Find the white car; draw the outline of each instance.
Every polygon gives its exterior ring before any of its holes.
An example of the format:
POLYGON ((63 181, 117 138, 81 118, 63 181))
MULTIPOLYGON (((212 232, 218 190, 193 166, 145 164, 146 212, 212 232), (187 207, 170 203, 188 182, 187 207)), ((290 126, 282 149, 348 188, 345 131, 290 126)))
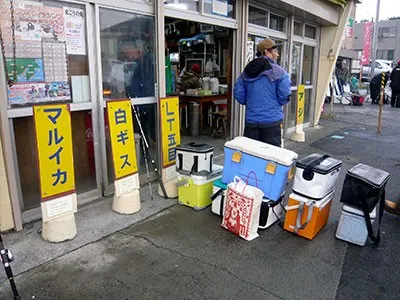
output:
MULTIPOLYGON (((389 60, 382 60, 378 59, 375 61, 375 65, 374 76, 383 72, 387 72, 392 70, 392 68, 393 62, 389 60)), ((371 70, 371 67, 369 66, 363 66, 363 72, 362 76, 364 80, 365 79, 369 78, 371 70)))

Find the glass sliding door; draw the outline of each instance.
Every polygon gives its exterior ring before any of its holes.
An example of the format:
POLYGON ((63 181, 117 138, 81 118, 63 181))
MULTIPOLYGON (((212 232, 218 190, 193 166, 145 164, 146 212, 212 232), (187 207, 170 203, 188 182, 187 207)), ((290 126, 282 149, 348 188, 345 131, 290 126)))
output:
MULTIPOLYGON (((139 113, 145 137, 149 145, 153 158, 157 157, 156 138, 156 96, 155 53, 155 17, 129 12, 101 8, 99 9, 102 81, 103 101, 131 99, 132 103, 139 113)), ((137 122, 133 119, 139 172, 142 184, 147 180, 145 173, 145 163, 143 159, 139 127, 137 122)), ((108 121, 105 113, 104 121, 107 163, 108 182, 112 183, 114 179, 111 145, 108 130, 108 121)))

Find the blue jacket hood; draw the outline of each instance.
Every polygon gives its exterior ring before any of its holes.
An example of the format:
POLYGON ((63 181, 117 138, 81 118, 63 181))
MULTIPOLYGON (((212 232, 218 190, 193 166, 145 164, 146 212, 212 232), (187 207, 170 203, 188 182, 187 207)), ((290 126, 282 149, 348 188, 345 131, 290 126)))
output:
POLYGON ((267 76, 271 82, 273 82, 282 78, 286 72, 278 65, 271 59, 265 56, 254 59, 245 68, 243 73, 241 75, 242 79, 249 82, 257 80, 261 76, 267 76))

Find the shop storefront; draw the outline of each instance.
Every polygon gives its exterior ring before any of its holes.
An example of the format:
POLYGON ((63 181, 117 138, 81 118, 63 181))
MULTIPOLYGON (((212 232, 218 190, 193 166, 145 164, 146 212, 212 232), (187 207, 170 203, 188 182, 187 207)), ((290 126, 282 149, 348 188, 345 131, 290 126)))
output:
MULTIPOLYGON (((106 111, 106 101, 131 98, 131 103, 139 108, 145 133, 154 158, 160 158, 159 99, 176 94, 180 99, 182 142, 191 140, 189 107, 186 102, 213 103, 200 108, 198 140, 223 145, 225 140, 242 133, 244 123, 243 110, 232 98, 233 84, 246 63, 254 57, 257 43, 268 36, 278 44, 281 55, 279 64, 289 72, 292 80, 293 100, 286 108, 284 131, 289 134, 295 126, 297 86, 305 84, 305 126, 313 125, 316 100, 322 26, 338 27, 343 8, 325 1, 313 0, 315 7, 304 4, 289 4, 294 1, 200 0, 169 0, 163 1, 127 0, 106 1, 0 0, 0 19, 4 56, 1 60, 0 81, 2 93, 0 94, 2 138, 15 229, 20 229, 23 223, 40 218, 40 190, 32 104, 65 102, 70 103, 76 187, 79 205, 114 193, 113 169, 106 111), (198 88, 182 88, 181 75, 195 64, 199 66, 200 80, 198 88), (222 114, 216 118, 209 117, 217 112, 222 114), (7 86, 7 78, 13 82, 7 86)), ((148 180, 143 157, 138 154, 139 174, 142 185, 148 180)), ((138 146, 140 152, 140 137, 136 137, 138 146)))

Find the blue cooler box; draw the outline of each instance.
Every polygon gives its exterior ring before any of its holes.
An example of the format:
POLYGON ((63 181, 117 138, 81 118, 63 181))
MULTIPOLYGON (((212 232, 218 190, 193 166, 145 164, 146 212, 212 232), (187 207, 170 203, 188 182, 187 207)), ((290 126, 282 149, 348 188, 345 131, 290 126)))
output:
POLYGON ((233 181, 234 177, 238 176, 244 181, 248 180, 248 184, 260 188, 264 193, 264 197, 274 201, 279 200, 284 190, 288 180, 292 178, 294 173, 296 160, 298 156, 295 152, 268 144, 264 143, 244 137, 238 137, 225 143, 225 157, 222 182, 227 184, 233 181))

